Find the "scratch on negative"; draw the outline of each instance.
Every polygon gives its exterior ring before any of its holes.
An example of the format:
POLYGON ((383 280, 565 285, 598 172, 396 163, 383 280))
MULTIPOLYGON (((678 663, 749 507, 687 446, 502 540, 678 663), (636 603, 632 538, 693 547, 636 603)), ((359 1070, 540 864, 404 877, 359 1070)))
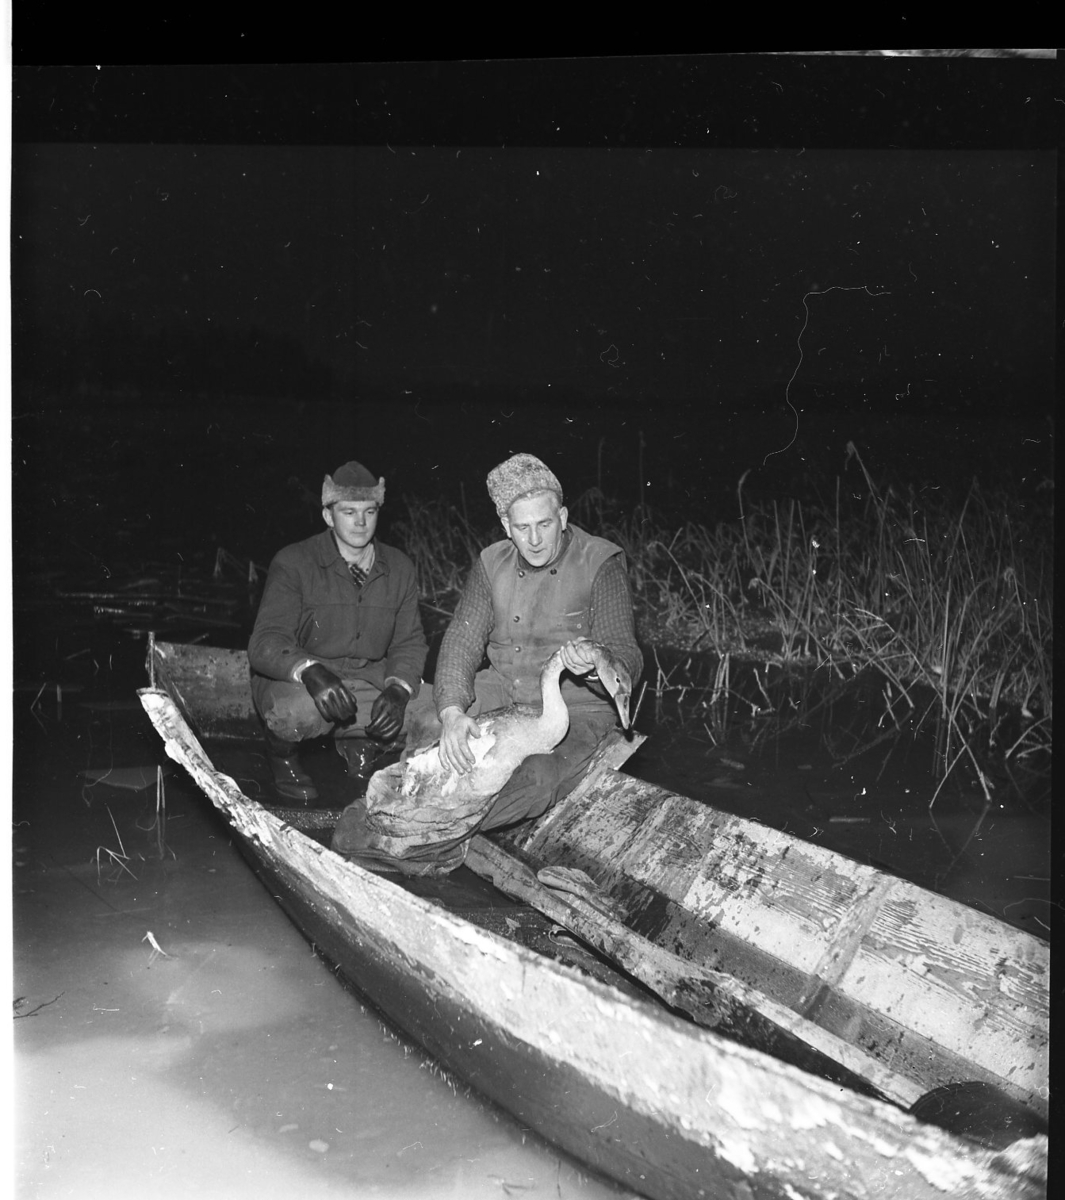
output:
POLYGON ((592 1127, 591 1132, 594 1132, 607 1127, 617 1121, 617 1112, 616 1110, 611 1120, 598 1126, 592 1127))

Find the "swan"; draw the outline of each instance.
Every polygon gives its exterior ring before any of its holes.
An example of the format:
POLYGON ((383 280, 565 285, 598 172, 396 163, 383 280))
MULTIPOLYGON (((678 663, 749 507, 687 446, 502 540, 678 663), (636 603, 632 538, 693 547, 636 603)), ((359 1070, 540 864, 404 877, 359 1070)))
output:
MULTIPOLYGON (((569 711, 561 694, 559 680, 563 670, 561 648, 546 661, 540 673, 541 706, 514 704, 485 713, 476 719, 481 734, 468 739, 476 763, 462 775, 442 764, 439 753, 439 742, 410 756, 403 765, 400 794, 417 805, 445 803, 449 809, 467 809, 496 795, 527 756, 551 752, 567 734, 570 722, 569 711)), ((632 684, 629 672, 606 648, 585 638, 572 644, 592 653, 595 664, 593 669, 614 700, 623 728, 629 728, 629 705, 632 684)))

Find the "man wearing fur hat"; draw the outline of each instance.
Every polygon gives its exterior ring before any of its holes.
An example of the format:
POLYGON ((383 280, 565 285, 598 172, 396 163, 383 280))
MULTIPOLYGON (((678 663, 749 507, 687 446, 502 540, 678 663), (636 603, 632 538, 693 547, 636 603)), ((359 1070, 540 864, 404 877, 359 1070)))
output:
POLYGON ((375 478, 361 463, 350 461, 323 479, 322 512, 327 530, 281 550, 272 561, 248 650, 254 704, 264 724, 268 758, 278 794, 285 802, 305 804, 318 799, 314 782, 298 762, 299 742, 332 733, 351 777, 365 784, 375 761, 395 745, 403 729, 408 701, 419 690, 427 649, 419 612, 415 569, 407 555, 375 539, 378 515, 385 498, 384 478, 375 478))
MULTIPOLYGON (((539 815, 576 787, 597 747, 617 722, 612 700, 591 670, 594 664, 568 643, 582 637, 603 645, 628 671, 634 683, 642 671, 642 654, 636 642, 631 594, 622 548, 570 524, 559 480, 542 461, 530 454, 516 454, 490 471, 486 484, 507 537, 482 551, 467 580, 455 614, 444 637, 435 673, 433 694, 444 766, 465 770, 474 762, 468 739, 476 730, 475 715, 512 703, 540 704, 540 668, 555 651, 565 646, 562 660, 572 675, 563 678, 562 693, 570 712, 570 731, 552 754, 527 757, 498 795, 481 828, 493 829, 539 815), (479 671, 486 651, 491 666, 479 671)), ((422 745, 432 728, 411 731, 412 743, 422 745)))

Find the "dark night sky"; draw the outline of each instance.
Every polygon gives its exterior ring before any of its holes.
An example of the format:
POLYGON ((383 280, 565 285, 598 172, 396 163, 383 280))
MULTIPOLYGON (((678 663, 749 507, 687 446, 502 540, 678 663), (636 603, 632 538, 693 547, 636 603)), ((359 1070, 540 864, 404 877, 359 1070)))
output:
POLYGON ((58 328, 77 329, 91 319, 112 319, 131 329, 206 331, 212 323, 234 329, 257 327, 299 338, 313 355, 341 368, 352 360, 357 264, 354 233, 355 161, 350 150, 322 147, 67 144, 18 146, 15 153, 15 299, 32 317, 44 314, 58 328))
POLYGON ((1049 156, 980 153, 690 150, 413 150, 362 151, 356 156, 358 249, 359 371, 391 382, 438 372, 453 378, 575 384, 580 390, 665 397, 726 396, 786 381, 794 369, 806 292, 870 288, 811 298, 807 380, 883 393, 929 376, 1014 390, 1050 384, 1053 275, 1045 248, 1053 238, 1053 163, 1049 156))
POLYGON ((128 331, 257 329, 293 337, 335 371, 345 395, 364 387, 398 394, 435 384, 574 389, 585 397, 731 399, 785 386, 800 362, 796 342, 810 298, 803 362, 794 384, 844 392, 852 405, 883 405, 929 381, 979 402, 1049 404, 1053 388, 1056 186, 1053 61, 1011 63, 744 56, 307 68, 16 69, 14 82, 13 317, 58 339, 101 319, 128 331))
POLYGON ((931 379, 979 399, 1049 397, 1053 376, 1055 161, 1049 153, 1010 150, 650 149, 66 144, 15 147, 15 310, 61 334, 100 316, 129 329, 258 328, 295 337, 350 385, 363 383, 397 393, 436 382, 571 387, 588 396, 731 397, 786 384, 796 367, 807 292, 809 316, 797 384, 835 388, 880 404, 931 379))
MULTIPOLYGON (((321 400, 292 367, 291 411, 259 408, 256 435, 287 452, 284 467, 313 482, 341 446, 370 446, 377 468, 422 493, 446 493, 516 449, 542 453, 586 483, 661 488, 698 511, 725 510, 740 472, 781 492, 808 468, 838 472, 849 440, 877 449, 876 470, 900 454, 913 475, 953 466, 960 477, 997 474, 1001 443, 985 422, 1025 418, 1006 437, 1025 477, 1044 477, 1055 388, 1060 100, 1056 61, 801 58, 745 54, 305 66, 15 66, 13 81, 12 301, 14 364, 33 362, 12 395, 15 414, 60 400, 88 418, 111 401, 77 384, 93 362, 139 363, 130 395, 163 405, 171 423, 189 409, 175 399, 207 389, 239 428, 244 400, 211 386, 210 371, 251 352, 255 365, 286 338, 329 369, 332 402, 320 423, 298 414, 300 403, 321 400), (171 375, 173 338, 204 351, 200 384, 171 375)), ((247 445, 228 456, 245 470, 260 459, 247 445)), ((189 460, 187 479, 211 473, 189 460)))

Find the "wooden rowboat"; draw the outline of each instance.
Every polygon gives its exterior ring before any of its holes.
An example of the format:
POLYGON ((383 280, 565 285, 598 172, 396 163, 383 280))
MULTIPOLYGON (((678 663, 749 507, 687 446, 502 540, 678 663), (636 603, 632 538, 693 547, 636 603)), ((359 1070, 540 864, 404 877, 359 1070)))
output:
POLYGON ((822 848, 629 777, 616 769, 633 747, 619 740, 573 794, 539 821, 472 842, 466 866, 442 882, 373 873, 333 853, 325 844, 338 811, 277 810, 253 799, 260 782, 249 767, 259 735, 243 652, 152 642, 148 656, 152 683, 139 697, 171 755, 228 818, 253 865, 299 928, 387 1018, 447 1068, 577 1159, 642 1195, 660 1200, 701 1197, 1032 1198, 1046 1194, 1049 945, 991 917, 822 848), (961 1110, 970 1097, 993 1098, 998 1119, 987 1128, 961 1110))

